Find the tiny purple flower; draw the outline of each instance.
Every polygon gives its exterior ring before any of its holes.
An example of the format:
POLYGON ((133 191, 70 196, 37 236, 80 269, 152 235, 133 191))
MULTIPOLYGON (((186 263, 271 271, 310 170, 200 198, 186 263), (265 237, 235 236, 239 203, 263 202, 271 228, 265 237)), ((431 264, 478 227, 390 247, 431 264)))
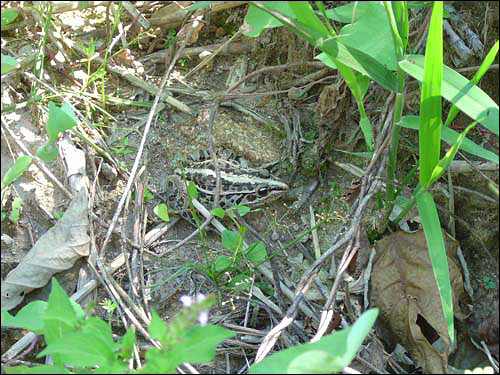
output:
POLYGON ((208 312, 204 311, 198 315, 198 322, 199 322, 201 326, 205 326, 207 324, 208 320, 208 312))
MULTIPOLYGON (((186 295, 180 296, 180 300, 184 308, 188 308, 189 307, 194 303, 198 303, 204 300, 206 297, 203 293, 198 293, 194 298, 190 296, 186 295)), ((203 326, 207 324, 208 320, 208 313, 207 311, 203 311, 198 314, 198 315, 197 319, 201 326, 203 326)))

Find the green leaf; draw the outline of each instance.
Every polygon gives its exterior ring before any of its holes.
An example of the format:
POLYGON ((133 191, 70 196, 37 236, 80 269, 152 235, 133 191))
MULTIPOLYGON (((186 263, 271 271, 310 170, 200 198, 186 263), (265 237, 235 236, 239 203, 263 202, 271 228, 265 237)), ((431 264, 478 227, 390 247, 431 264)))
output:
POLYGON ((1 54, 1 75, 3 75, 7 73, 20 67, 20 64, 13 58, 7 55, 1 54))
POLYGON ((130 327, 125 334, 122 339, 120 351, 119 356, 124 359, 128 359, 131 358, 133 352, 133 348, 135 343, 135 331, 134 327, 130 327))
POLYGON ((353 23, 355 22, 365 15, 366 11, 370 11, 370 7, 364 6, 360 3, 356 4, 353 2, 337 7, 326 10, 326 15, 331 19, 343 23, 353 23))
POLYGON ((360 124, 359 124, 363 133, 365 141, 366 141, 368 149, 372 149, 373 142, 372 129, 369 118, 367 117, 362 117, 360 120, 360 124))
MULTIPOLYGON (((477 156, 493 162, 499 165, 499 157, 494 153, 478 145, 469 139, 465 137, 460 145, 460 149, 467 152, 477 156)), ((445 142, 452 145, 456 143, 460 135, 461 134, 456 131, 443 125, 442 124, 441 131, 441 139, 445 142)), ((419 126, 419 120, 418 116, 405 116, 401 118, 400 126, 407 128, 416 129, 418 130, 419 126)))
MULTIPOLYGON (((354 46, 345 45, 339 41, 341 36, 332 37, 329 33, 320 31, 320 27, 310 27, 299 19, 295 20, 292 16, 288 15, 282 14, 288 21, 285 26, 317 48, 326 53, 332 58, 337 60, 349 67, 369 77, 386 88, 392 91, 396 91, 398 86, 396 78, 390 70, 382 63, 368 54, 354 46)), ((262 4, 266 9, 271 8, 268 2, 262 4)))
POLYGON ((441 122, 441 80, 443 67, 442 60, 442 26, 443 4, 440 2, 435 2, 433 8, 430 23, 425 54, 425 62, 424 75, 421 92, 419 138, 419 165, 420 169, 419 182, 422 186, 426 186, 430 180, 431 174, 439 159, 440 154, 441 122))
POLYGON ((166 204, 162 203, 157 205, 156 205, 153 210, 154 213, 161 219, 166 222, 169 222, 170 220, 168 212, 168 208, 166 204))
POLYGON ((43 333, 44 322, 43 318, 47 307, 47 301, 33 301, 23 307, 14 317, 4 310, 2 312, 2 326, 7 327, 11 327, 22 328, 31 331, 36 334, 39 335, 43 333))
POLYGON ((378 314, 378 309, 370 309, 362 314, 353 326, 324 337, 317 342, 304 344, 283 350, 274 354, 251 366, 249 370, 250 374, 274 374, 281 373, 285 374, 298 373, 308 374, 313 373, 332 373, 339 372, 351 363, 363 341, 370 331, 375 321, 378 314))
POLYGON ((12 204, 12 208, 10 216, 9 214, 9 219, 12 223, 16 223, 19 219, 20 214, 19 214, 21 206, 23 202, 21 198, 17 197, 13 200, 12 204))
POLYGON ((165 342, 166 338, 165 336, 167 331, 166 324, 159 316, 156 312, 157 311, 152 310, 152 316, 151 321, 148 327, 148 332, 153 339, 155 339, 159 341, 163 344, 165 342))
POLYGON ((431 193, 424 191, 415 195, 425 235, 431 262, 439 293, 445 320, 448 328, 448 334, 450 338, 450 345, 453 346, 454 340, 454 331, 453 310, 451 286, 447 259, 439 217, 431 193))
MULTIPOLYGON (((329 31, 326 27, 316 15, 311 6, 308 2, 304 1, 289 1, 287 3, 292 11, 295 19, 299 20, 302 24, 310 28, 323 35, 329 35, 329 31)), ((268 6, 267 2, 265 6, 268 6)))
POLYGON ((57 340, 50 343, 47 346, 39 355, 59 355, 66 365, 83 367, 88 366, 90 367, 106 365, 114 359, 114 344, 112 340, 112 333, 109 325, 100 319, 92 317, 85 321, 80 331, 76 332, 67 333, 63 335, 57 340))
MULTIPOLYGON (((248 26, 250 30, 243 33, 245 36, 252 37, 258 37, 264 29, 278 27, 283 25, 282 22, 263 10, 254 6, 250 2, 244 22, 248 26)), ((270 1, 265 3, 267 8, 277 11, 283 15, 291 17, 293 14, 289 6, 288 2, 280 1, 270 1)))
POLYGON ((267 256, 265 246, 262 242, 258 242, 251 244, 246 250, 246 255, 247 259, 253 263, 255 265, 259 265, 263 262, 264 262, 267 256))
POLYGON ((187 186, 187 193, 190 200, 194 199, 198 199, 198 192, 196 188, 196 186, 193 181, 189 181, 188 185, 187 186))
POLYGON ((457 151, 466 135, 478 122, 474 122, 470 124, 458 138, 456 142, 453 146, 438 163, 434 169, 431 176, 428 186, 425 186, 426 188, 433 184, 444 172, 448 167, 452 161, 455 156, 457 151))
POLYGON ((17 9, 11 8, 7 8, 9 9, 2 9, 1 14, 1 19, 0 17, 1 22, 1 26, 3 27, 9 24, 14 21, 17 17, 18 13, 17 9))
POLYGON ((360 16, 355 16, 355 21, 351 24, 346 25, 342 28, 338 37, 339 42, 347 46, 364 52, 386 68, 392 71, 397 71, 397 65, 396 56, 390 25, 384 7, 381 2, 373 1, 364 1, 358 3, 354 11, 356 14, 360 13, 360 16), (372 26, 377 24, 377 28, 372 26))
MULTIPOLYGON (((499 106, 482 90, 478 86, 474 85, 466 78, 445 65, 443 65, 443 79, 441 89, 441 95, 474 120, 479 121, 479 123, 498 136, 499 134, 499 106)), ((424 61, 422 55, 407 55, 400 63, 400 67, 407 73, 422 83, 424 61)))
POLYGON ((221 255, 216 257, 214 264, 214 271, 217 272, 223 272, 227 270, 231 267, 232 262, 230 257, 223 255, 221 255))
POLYGON ((237 233, 228 230, 224 230, 221 235, 221 241, 223 246, 227 249, 234 253, 239 247, 241 243, 242 239, 240 235, 237 233))
POLYGON ((251 287, 253 283, 252 278, 250 274, 245 272, 243 272, 234 276, 231 280, 227 285, 228 289, 231 289, 235 291, 244 291, 251 287))
POLYGON ((225 215, 225 211, 221 207, 217 207, 211 210, 210 209, 210 213, 216 217, 223 219, 225 215))
MULTIPOLYGON (((81 308, 77 311, 71 302, 63 288, 59 284, 56 278, 52 277, 51 287, 46 312, 44 316, 44 337, 47 344, 55 343, 62 337, 76 331, 78 323, 78 319, 84 314, 81 308)), ((62 360, 60 355, 53 355, 54 363, 61 363, 62 360)))
POLYGON ((397 25, 397 29, 402 43, 402 51, 406 50, 408 42, 408 38, 409 28, 407 2, 403 1, 392 1, 390 3, 394 12, 395 17, 397 25))
POLYGON ((234 212, 232 211, 235 209, 238 211, 239 215, 243 217, 244 216, 251 211, 251 208, 247 206, 243 205, 238 205, 230 207, 228 210, 226 210, 227 215, 231 218, 235 218, 236 217, 234 212))
POLYGON ((57 140, 58 134, 63 132, 73 127, 77 124, 77 120, 70 106, 66 102, 59 108, 54 102, 49 102, 48 106, 49 110, 47 122, 46 127, 48 135, 48 140, 53 142, 57 140))
POLYGON ((3 178, 1 182, 1 188, 2 190, 7 186, 12 183, 23 174, 28 167, 32 161, 32 157, 24 155, 18 158, 17 158, 13 165, 8 169, 3 178))
POLYGON ((215 356, 215 348, 224 340, 235 335, 232 332, 222 327, 211 325, 202 326, 196 325, 185 333, 182 338, 182 344, 178 345, 174 351, 174 352, 178 352, 180 363, 203 363, 211 361, 215 356))
MULTIPOLYGON (((476 72, 473 77, 470 81, 473 84, 477 84, 481 78, 487 71, 493 62, 497 54, 499 47, 499 41, 497 40, 493 47, 492 47, 476 72)), ((445 126, 449 126, 454 119, 458 113, 459 109, 453 104, 448 114, 445 124, 445 126)))
POLYGON ((58 150, 56 146, 55 148, 54 142, 48 141, 47 141, 37 150, 36 155, 38 157, 46 163, 56 159, 58 155, 58 150))

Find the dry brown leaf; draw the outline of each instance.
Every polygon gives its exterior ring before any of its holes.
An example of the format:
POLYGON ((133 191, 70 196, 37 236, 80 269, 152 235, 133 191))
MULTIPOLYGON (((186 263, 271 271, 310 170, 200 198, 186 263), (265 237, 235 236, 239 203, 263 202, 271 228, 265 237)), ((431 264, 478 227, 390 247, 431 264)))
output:
POLYGON ((80 257, 89 255, 89 249, 90 239, 87 233, 89 228, 86 194, 82 188, 74 197, 62 218, 40 238, 22 261, 6 277, 2 284, 1 297, 1 309, 11 310, 23 301, 25 295, 34 289, 44 287, 54 274, 71 268, 80 257))
MULTIPOLYGON (((377 254, 374 260, 371 278, 371 304, 380 308, 380 316, 387 324, 400 341, 410 353, 417 364, 423 368, 424 373, 448 373, 448 350, 450 345, 446 323, 443 316, 442 307, 431 264, 423 231, 411 232, 397 232, 389 235, 376 243, 377 254), (442 349, 438 350, 432 345, 439 338, 443 341, 442 349)), ((459 265, 455 258, 458 242, 452 239, 443 231, 448 260, 452 291, 454 315, 462 320, 464 316, 458 303, 464 294, 463 281, 459 265)))

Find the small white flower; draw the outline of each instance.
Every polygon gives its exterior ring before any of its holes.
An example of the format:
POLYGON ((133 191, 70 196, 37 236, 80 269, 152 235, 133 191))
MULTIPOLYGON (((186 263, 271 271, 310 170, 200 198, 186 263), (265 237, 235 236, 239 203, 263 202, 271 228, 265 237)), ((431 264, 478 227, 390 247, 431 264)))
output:
POLYGON ((199 322, 201 326, 205 326, 207 324, 208 320, 208 312, 204 311, 198 315, 198 322, 199 322))
POLYGON ((180 297, 180 300, 184 308, 185 307, 190 307, 193 302, 192 296, 184 295, 180 297))

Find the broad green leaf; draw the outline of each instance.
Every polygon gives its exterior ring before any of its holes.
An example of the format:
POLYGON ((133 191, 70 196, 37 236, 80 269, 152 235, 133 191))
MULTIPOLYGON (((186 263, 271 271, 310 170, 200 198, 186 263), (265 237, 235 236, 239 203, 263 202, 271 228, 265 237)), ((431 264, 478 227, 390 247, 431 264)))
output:
MULTIPOLYGON (((474 120, 476 120, 485 127, 498 136, 499 134, 499 106, 482 90, 478 86, 474 85, 466 78, 445 65, 443 65, 443 78, 441 90, 441 95, 474 120)), ((407 73, 422 83, 423 71, 423 56, 419 55, 407 55, 404 60, 400 62, 400 67, 407 73)))
MULTIPOLYGON (((462 150, 477 156, 493 162, 499 165, 499 157, 494 153, 490 151, 483 148, 467 138, 464 138, 460 146, 462 150)), ((460 135, 457 131, 442 125, 441 132, 441 139, 445 142, 452 145, 456 143, 460 135)), ((404 116, 400 122, 400 126, 404 127, 418 130, 419 126, 419 120, 418 116, 404 116)))
MULTIPOLYGON (((391 70, 387 68, 384 64, 362 51, 354 47, 346 46, 335 39, 329 38, 322 43, 324 44, 317 43, 315 46, 339 61, 362 74, 367 76, 387 89, 396 92, 398 87, 396 78, 391 70)), ((314 43, 314 41, 307 40, 311 43, 314 43)))
MULTIPOLYGON (((44 338, 47 344, 55 343, 62 337, 76 331, 79 318, 79 316, 82 312, 80 307, 80 313, 75 309, 63 288, 60 286, 55 277, 53 277, 51 284, 51 291, 49 295, 48 303, 44 318, 44 338)), ((51 357, 53 357, 55 363, 61 363, 61 355, 55 354, 51 357)))
POLYGON ((227 285, 228 289, 236 291, 248 291, 249 288, 253 285, 252 278, 248 273, 240 273, 233 277, 229 283, 227 285))
POLYGON ((338 41, 343 44, 361 51, 365 53, 381 64, 387 69, 393 71, 397 70, 397 64, 394 44, 392 41, 391 30, 384 7, 380 2, 374 1, 359 2, 353 11, 357 14, 359 11, 362 15, 359 17, 355 16, 355 22, 347 25, 342 28, 338 37, 338 41), (372 26, 377 24, 377 28, 372 26))
POLYGON ((39 335, 43 333, 44 322, 43 318, 47 307, 47 301, 33 301, 26 305, 17 313, 15 317, 11 315, 6 311, 2 311, 2 327, 11 327, 22 328, 31 331, 36 334, 39 335))
POLYGON ((378 309, 370 309, 362 314, 353 326, 324 337, 317 342, 304 344, 283 350, 274 354, 251 366, 249 370, 250 374, 275 374, 282 373, 286 374, 295 373, 332 373, 339 372, 351 363, 363 341, 370 331, 375 321, 378 314, 378 309), (296 360, 297 357, 305 360, 300 363, 296 360))
POLYGON ((234 232, 228 230, 224 230, 221 235, 221 241, 223 246, 227 249, 234 253, 239 247, 240 243, 241 243, 242 239, 240 235, 234 232))
POLYGON ((73 306, 64 289, 60 285, 54 276, 51 283, 51 291, 49 296, 48 303, 44 317, 45 323, 45 337, 48 344, 51 340, 46 336, 50 333, 47 330, 47 325, 53 324, 59 327, 55 337, 57 337, 63 333, 65 328, 72 330, 77 324, 78 316, 73 306))
POLYGON ((442 57, 442 24, 443 4, 440 2, 435 2, 433 6, 426 46, 424 75, 421 92, 419 138, 419 163, 420 169, 419 182, 422 186, 426 186, 430 179, 433 170, 439 160, 440 152, 441 114, 441 97, 442 57))
POLYGON ((31 163, 32 159, 30 156, 24 155, 18 158, 17 158, 13 165, 8 169, 3 178, 1 182, 1 188, 2 190, 7 186, 15 181, 19 177, 21 176, 31 163))
POLYGON ((371 11, 371 5, 363 4, 360 2, 351 2, 347 4, 326 10, 326 15, 331 19, 343 23, 353 23, 357 21, 362 17, 364 17, 367 12, 371 11))
POLYGON ((223 255, 221 255, 216 257, 214 264, 214 270, 217 272, 223 272, 227 270, 231 267, 232 262, 230 257, 223 255))
POLYGON ((77 120, 71 108, 67 103, 63 103, 61 107, 58 107, 54 102, 49 102, 48 106, 49 110, 47 122, 46 127, 48 135, 48 140, 53 142, 57 140, 58 134, 72 128, 77 124, 77 120))
POLYGON ((148 332, 152 338, 157 340, 161 342, 159 343, 164 343, 166 338, 165 339, 166 332, 167 334, 166 324, 159 316, 156 312, 156 311, 153 310, 150 324, 148 326, 148 332))
POLYGON ((237 209, 239 214, 243 217, 244 216, 251 211, 251 208, 247 206, 243 205, 238 205, 233 207, 233 208, 237 209))
POLYGON ((14 21, 17 17, 18 13, 17 9, 11 8, 6 8, 8 9, 3 9, 2 8, 0 20, 1 18, 1 26, 3 27, 9 24, 14 21))
POLYGON ((20 67, 20 64, 13 58, 7 55, 5 55, 1 54, 1 75, 3 75, 7 73, 20 67))
POLYGON ((221 207, 217 207, 211 210, 210 209, 210 213, 215 216, 222 219, 225 215, 225 211, 221 207))
MULTIPOLYGON (((339 36, 333 37, 317 30, 318 28, 310 27, 299 19, 296 20, 289 16, 284 16, 290 21, 283 25, 290 29, 298 35, 303 38, 316 48, 330 55, 330 57, 336 59, 351 68, 367 76, 388 89, 392 91, 397 91, 397 83, 396 79, 392 73, 384 64, 363 51, 354 46, 347 46, 339 42, 339 36)), ((270 8, 267 3, 262 3, 266 8, 270 8)))
POLYGON ((262 263, 266 258, 267 256, 265 246, 262 242, 258 242, 251 244, 246 250, 246 255, 247 259, 251 261, 254 265, 258 265, 262 263))
MULTIPOLYGON (((250 3, 248 9, 244 22, 250 30, 243 33, 245 36, 252 37, 258 37, 264 29, 283 26, 283 23, 268 13, 261 9, 254 6, 250 3)), ((269 1, 264 3, 269 9, 277 11, 285 16, 292 17, 293 14, 289 6, 288 2, 282 1, 269 1)))
POLYGON ((156 205, 153 210, 154 213, 161 219, 166 222, 169 222, 170 220, 168 212, 168 208, 166 204, 162 203, 157 205, 156 205))
POLYGON ((127 330, 127 331, 125 335, 123 336, 120 349, 119 356, 124 359, 128 359, 131 358, 133 352, 133 348, 135 343, 135 329, 136 328, 132 327, 127 330))
POLYGON ((108 324, 97 318, 90 318, 82 328, 81 331, 68 333, 63 335, 57 340, 48 344, 46 348, 39 355, 56 355, 60 356, 66 365, 85 367, 101 366, 105 365, 114 358, 113 350, 114 346, 112 339, 112 333, 108 324))
POLYGON ((211 325, 202 326, 196 325, 185 333, 181 339, 182 344, 177 345, 174 350, 174 354, 179 360, 178 364, 183 363, 203 363, 211 361, 215 356, 215 348, 224 340, 235 335, 232 332, 222 327, 211 325))
POLYGON ((329 32, 326 27, 316 15, 311 6, 308 2, 304 1, 290 1, 287 2, 295 17, 294 18, 298 20, 303 24, 313 29, 317 32, 325 36, 329 36, 329 32))
POLYGON ((439 220, 436 208, 431 193, 424 191, 415 195, 425 235, 431 262, 439 293, 443 309, 444 317, 448 327, 448 332, 450 339, 450 345, 453 346, 454 340, 454 333, 453 310, 450 278, 444 242, 442 236, 441 226, 439 220))
POLYGON ((46 163, 56 159, 58 155, 58 150, 57 148, 52 141, 46 141, 42 146, 38 148, 36 152, 36 156, 38 157, 46 163))

